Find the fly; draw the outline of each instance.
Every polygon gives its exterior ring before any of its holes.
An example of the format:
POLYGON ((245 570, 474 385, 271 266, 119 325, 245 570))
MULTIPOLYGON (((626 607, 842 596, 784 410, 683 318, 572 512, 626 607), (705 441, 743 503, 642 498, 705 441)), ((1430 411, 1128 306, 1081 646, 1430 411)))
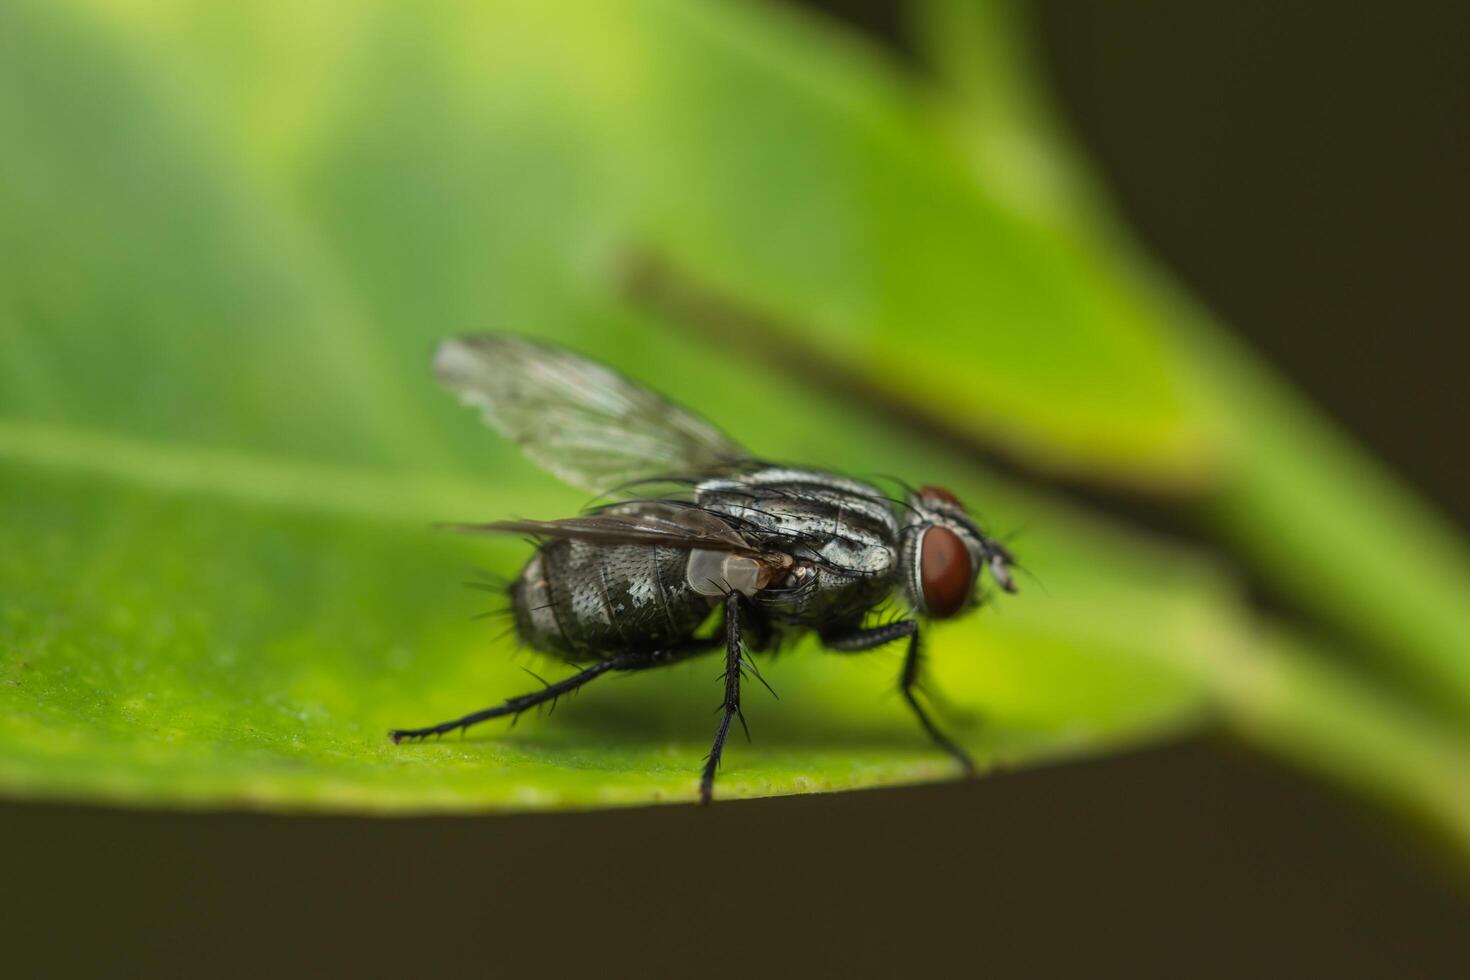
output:
POLYGON ((621 500, 575 517, 553 520, 510 520, 450 526, 467 533, 516 533, 536 538, 537 550, 508 589, 515 630, 524 645, 581 667, 578 673, 539 690, 437 725, 389 732, 394 742, 442 734, 551 702, 610 672, 647 670, 720 648, 724 653, 724 697, 715 738, 701 774, 700 801, 708 803, 731 725, 741 714, 741 676, 760 678, 745 651, 776 649, 803 634, 814 632, 828 651, 856 654, 902 640, 907 644, 899 681, 901 695, 929 737, 973 774, 972 758, 936 725, 916 695, 921 673, 920 620, 952 619, 979 605, 982 570, 1004 591, 1013 592, 1010 551, 984 533, 953 493, 928 485, 892 500, 872 485, 824 471, 761 462, 712 424, 605 366, 558 347, 510 336, 476 334, 441 343, 433 363, 439 380, 540 466, 575 487, 621 500), (869 615, 895 597, 908 605, 908 616, 874 626, 869 615))

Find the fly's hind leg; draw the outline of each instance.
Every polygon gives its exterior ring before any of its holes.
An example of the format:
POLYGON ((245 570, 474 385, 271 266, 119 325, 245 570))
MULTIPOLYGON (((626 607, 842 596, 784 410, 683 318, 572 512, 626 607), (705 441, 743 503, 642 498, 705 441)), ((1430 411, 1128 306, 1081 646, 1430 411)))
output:
POLYGON ((516 717, 530 709, 557 699, 574 691, 605 673, 645 669, 675 662, 709 647, 709 642, 693 642, 687 646, 661 651, 621 654, 600 661, 563 680, 545 685, 541 690, 510 698, 501 704, 454 719, 422 728, 390 730, 389 736, 395 743, 441 735, 500 717, 516 717))
POLYGON ((976 775, 977 769, 972 757, 937 726, 916 695, 923 664, 918 623, 912 620, 902 620, 887 625, 837 634, 824 635, 822 639, 825 646, 834 651, 847 653, 868 651, 906 637, 908 642, 900 679, 900 693, 931 740, 958 761, 969 775, 976 775))

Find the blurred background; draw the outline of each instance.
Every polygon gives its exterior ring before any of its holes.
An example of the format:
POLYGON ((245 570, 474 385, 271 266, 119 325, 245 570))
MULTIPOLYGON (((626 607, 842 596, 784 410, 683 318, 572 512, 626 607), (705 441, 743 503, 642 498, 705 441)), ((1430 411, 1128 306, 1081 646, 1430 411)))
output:
MULTIPOLYGON (((578 971, 647 976, 998 974, 1465 976, 1470 888, 1463 858, 1429 822, 1342 791, 1243 742, 1207 732, 1166 745, 959 784, 610 813, 384 819, 344 817, 173 813, 15 802, 0 807, 6 866, 0 932, 26 975, 121 975, 578 971)), ((1057 115, 1148 252, 1209 310, 1463 530, 1470 525, 1463 279, 1470 211, 1464 94, 1470 89, 1464 44, 1470 17, 1460 5, 1091 4, 1050 0, 1023 9, 1057 115)), ((1155 533, 1215 548, 1226 534, 1172 494, 1138 494, 1001 451, 984 463, 1155 533)), ((907 4, 787 1, 781 8, 937 89, 946 89, 907 4)), ((1296 623, 1310 617, 1245 561, 1254 605, 1296 623)), ((394 151, 370 140, 352 144, 369 169, 394 151)), ((359 190, 316 190, 351 217, 359 190)), ((453 322, 453 297, 424 302, 453 322)), ((965 447, 964 434, 937 433, 942 444, 965 447)))

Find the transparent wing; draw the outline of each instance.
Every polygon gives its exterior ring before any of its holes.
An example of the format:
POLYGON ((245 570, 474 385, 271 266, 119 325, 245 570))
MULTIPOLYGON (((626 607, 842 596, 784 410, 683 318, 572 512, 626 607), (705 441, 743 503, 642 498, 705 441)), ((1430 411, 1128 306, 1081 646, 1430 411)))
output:
POLYGON ((748 458, 746 453, 712 424, 610 369, 564 349, 516 337, 486 334, 453 338, 441 343, 435 357, 435 371, 441 383, 468 404, 479 408, 487 424, 516 443, 531 460, 569 484, 600 494, 634 482, 673 476, 694 477, 748 458))

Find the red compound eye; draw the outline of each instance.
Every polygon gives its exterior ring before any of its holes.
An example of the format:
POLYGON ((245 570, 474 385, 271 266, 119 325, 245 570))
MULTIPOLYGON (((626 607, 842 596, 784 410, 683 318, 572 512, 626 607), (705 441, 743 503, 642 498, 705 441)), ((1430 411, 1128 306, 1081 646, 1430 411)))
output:
POLYGON ((959 499, 952 493, 946 489, 931 485, 920 488, 919 495, 922 499, 949 504, 955 507, 963 508, 959 499))
POLYGON ((935 525, 926 529, 920 543, 920 582, 927 614, 933 618, 940 619, 953 616, 964 607, 973 587, 974 575, 970 554, 959 536, 946 527, 935 525))

